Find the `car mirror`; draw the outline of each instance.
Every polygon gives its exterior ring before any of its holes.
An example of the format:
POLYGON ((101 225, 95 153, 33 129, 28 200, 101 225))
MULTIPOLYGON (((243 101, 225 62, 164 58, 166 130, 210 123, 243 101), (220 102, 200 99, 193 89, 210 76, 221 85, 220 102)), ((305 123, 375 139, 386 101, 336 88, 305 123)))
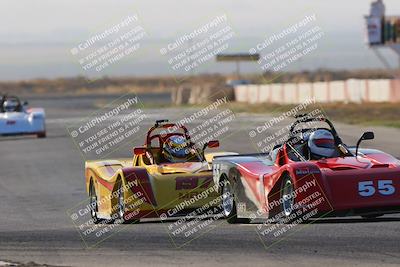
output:
POLYGON ((374 133, 369 131, 370 132, 364 132, 362 136, 359 139, 356 146, 356 158, 358 154, 358 152, 359 146, 361 142, 361 141, 366 140, 370 140, 374 139, 374 133))
POLYGON ((372 132, 364 132, 362 136, 361 137, 362 140, 370 140, 374 139, 374 133, 372 132))
POLYGON ((133 150, 134 154, 137 155, 142 155, 146 154, 147 149, 145 148, 147 147, 135 147, 133 150))
POLYGON ((211 140, 213 141, 209 141, 207 144, 207 147, 210 148, 218 148, 219 146, 219 141, 217 140, 211 140))
POLYGON ((24 101, 23 104, 23 106, 27 106, 29 104, 28 101, 24 101))

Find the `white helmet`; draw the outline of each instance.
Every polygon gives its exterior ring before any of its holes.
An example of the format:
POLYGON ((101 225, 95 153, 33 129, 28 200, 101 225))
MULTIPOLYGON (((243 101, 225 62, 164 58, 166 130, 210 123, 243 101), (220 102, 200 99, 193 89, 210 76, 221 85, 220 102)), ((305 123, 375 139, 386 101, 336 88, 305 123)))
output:
POLYGON ((3 108, 5 112, 11 112, 16 111, 18 105, 17 101, 16 101, 12 99, 8 100, 6 100, 3 104, 3 108))
POLYGON ((332 157, 335 153, 336 151, 334 138, 331 132, 327 130, 323 129, 318 129, 310 134, 308 141, 308 146, 313 157, 322 158, 332 157))

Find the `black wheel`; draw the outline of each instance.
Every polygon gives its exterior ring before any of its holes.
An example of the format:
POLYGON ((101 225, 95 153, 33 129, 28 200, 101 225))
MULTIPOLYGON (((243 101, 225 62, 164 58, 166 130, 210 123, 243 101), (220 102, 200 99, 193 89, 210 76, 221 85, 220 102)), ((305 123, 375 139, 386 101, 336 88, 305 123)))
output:
POLYGON ((93 182, 91 182, 89 191, 90 203, 89 205, 90 209, 91 216, 93 220, 94 223, 97 224, 101 222, 103 220, 97 217, 99 216, 97 215, 98 211, 98 205, 97 196, 93 182))
POLYGON ((287 174, 282 178, 281 191, 280 197, 282 200, 281 209, 282 213, 286 218, 291 216, 294 210, 295 200, 293 196, 294 190, 293 182, 292 181, 291 177, 287 174))
POLYGON ((137 223, 140 221, 137 219, 126 219, 125 213, 126 211, 125 199, 124 192, 122 184, 122 182, 120 182, 118 189, 118 205, 117 212, 118 218, 116 222, 123 224, 132 223, 137 223))
POLYGON ((238 223, 249 223, 251 219, 243 218, 238 218, 237 215, 237 211, 236 204, 234 196, 234 191, 232 186, 228 179, 223 180, 222 197, 222 211, 224 216, 227 220, 227 222, 231 224, 238 223))
POLYGON ((36 135, 38 136, 36 137, 41 138, 46 138, 46 132, 43 132, 36 135))
POLYGON ((125 206, 124 193, 122 189, 122 184, 121 182, 118 188, 118 208, 117 210, 118 214, 118 218, 122 223, 125 222, 125 216, 124 218, 125 212, 125 206))

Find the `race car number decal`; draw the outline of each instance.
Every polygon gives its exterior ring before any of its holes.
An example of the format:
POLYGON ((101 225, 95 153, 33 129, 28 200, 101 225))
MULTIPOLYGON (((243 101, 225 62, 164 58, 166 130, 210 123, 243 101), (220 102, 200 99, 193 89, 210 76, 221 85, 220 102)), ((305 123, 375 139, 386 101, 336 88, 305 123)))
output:
POLYGON ((359 195, 363 196, 364 197, 368 197, 373 195, 378 191, 379 194, 386 196, 391 195, 395 193, 395 188, 393 185, 393 181, 391 180, 378 180, 376 185, 374 185, 374 181, 363 181, 358 183, 358 189, 359 195))
POLYGON ((208 188, 213 179, 212 177, 178 177, 180 178, 176 178, 176 190, 188 190, 198 188, 196 187, 203 188, 208 188))

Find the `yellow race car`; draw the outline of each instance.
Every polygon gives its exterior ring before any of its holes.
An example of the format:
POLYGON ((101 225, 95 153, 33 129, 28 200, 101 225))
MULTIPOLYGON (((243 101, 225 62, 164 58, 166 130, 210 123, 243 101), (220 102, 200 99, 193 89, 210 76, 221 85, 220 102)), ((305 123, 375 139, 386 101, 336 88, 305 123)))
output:
POLYGON ((143 218, 158 218, 162 219, 190 214, 198 214, 220 205, 219 195, 213 182, 211 162, 214 156, 229 155, 237 153, 223 152, 204 154, 205 149, 219 146, 219 141, 209 141, 200 149, 191 140, 186 126, 170 123, 166 120, 159 120, 148 131, 144 146, 134 148, 134 158, 86 161, 85 165, 86 187, 90 200, 89 206, 94 223, 103 221, 136 222, 143 218))

